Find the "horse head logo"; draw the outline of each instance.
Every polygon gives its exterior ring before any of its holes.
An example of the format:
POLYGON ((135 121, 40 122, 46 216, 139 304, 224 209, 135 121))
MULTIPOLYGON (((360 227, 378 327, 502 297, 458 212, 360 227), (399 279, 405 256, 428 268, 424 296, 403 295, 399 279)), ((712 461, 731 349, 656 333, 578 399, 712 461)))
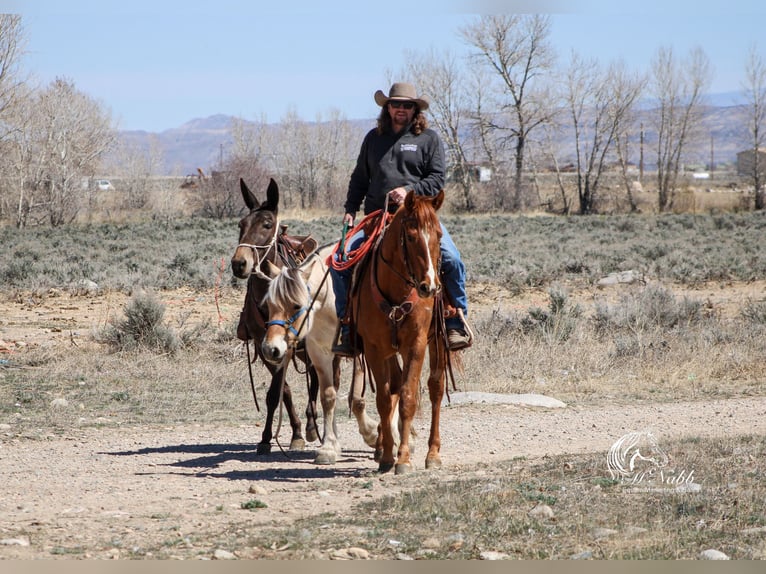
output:
POLYGON ((643 477, 651 476, 653 472, 666 466, 669 461, 668 455, 660 448, 656 439, 651 432, 632 432, 623 436, 612 445, 608 453, 607 462, 610 474, 613 479, 630 479, 634 481, 640 481, 643 477))

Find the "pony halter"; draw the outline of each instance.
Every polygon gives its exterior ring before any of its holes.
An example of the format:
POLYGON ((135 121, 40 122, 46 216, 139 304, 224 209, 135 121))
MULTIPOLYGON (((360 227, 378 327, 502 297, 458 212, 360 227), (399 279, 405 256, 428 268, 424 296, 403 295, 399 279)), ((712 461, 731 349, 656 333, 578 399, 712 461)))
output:
MULTIPOLYGON (((266 328, 274 325, 283 327, 287 331, 293 334, 296 339, 298 339, 300 335, 300 331, 296 329, 293 325, 298 318, 309 311, 309 310, 313 305, 314 301, 312 300, 310 287, 306 285, 308 293, 308 297, 309 305, 302 307, 286 320, 271 320, 266 323, 266 328)), ((301 332, 306 321, 305 319, 301 326, 301 332)))

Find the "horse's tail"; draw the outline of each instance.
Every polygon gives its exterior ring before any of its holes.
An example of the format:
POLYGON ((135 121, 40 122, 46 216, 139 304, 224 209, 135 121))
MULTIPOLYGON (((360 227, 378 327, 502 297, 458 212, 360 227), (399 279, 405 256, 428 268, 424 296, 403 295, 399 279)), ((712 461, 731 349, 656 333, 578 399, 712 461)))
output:
MULTIPOLYGON (((448 351, 448 366, 462 376, 465 372, 463 360, 463 354, 459 351, 448 351)), ((452 380, 454 389, 454 376, 450 373, 452 380)))

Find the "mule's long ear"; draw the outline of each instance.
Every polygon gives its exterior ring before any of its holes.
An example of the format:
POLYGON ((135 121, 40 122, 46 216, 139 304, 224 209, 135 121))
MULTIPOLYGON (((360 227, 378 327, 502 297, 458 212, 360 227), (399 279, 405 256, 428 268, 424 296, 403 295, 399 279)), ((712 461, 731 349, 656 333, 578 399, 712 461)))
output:
POLYGON ((267 190, 267 197, 266 204, 262 207, 269 211, 278 212, 279 194, 278 186, 275 180, 271 177, 267 190))
POLYGON ((240 187, 243 198, 246 205, 251 211, 258 206, 258 202, 256 198, 245 183, 244 179, 240 178, 240 187))
POLYGON ((438 210, 442 205, 444 200, 445 194, 444 190, 443 189, 439 191, 439 192, 433 199, 432 205, 433 205, 434 210, 438 210))

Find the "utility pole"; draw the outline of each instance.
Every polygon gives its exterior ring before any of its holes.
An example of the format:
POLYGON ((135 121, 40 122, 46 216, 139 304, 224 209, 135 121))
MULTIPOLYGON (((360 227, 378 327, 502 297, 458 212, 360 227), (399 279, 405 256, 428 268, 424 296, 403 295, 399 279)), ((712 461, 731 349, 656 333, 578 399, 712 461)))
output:
POLYGON ((644 162, 644 126, 642 121, 640 128, 640 143, 639 166, 639 183, 643 186, 644 162))
POLYGON ((712 180, 714 176, 715 167, 714 160, 714 139, 712 134, 711 132, 710 143, 710 179, 712 180))

